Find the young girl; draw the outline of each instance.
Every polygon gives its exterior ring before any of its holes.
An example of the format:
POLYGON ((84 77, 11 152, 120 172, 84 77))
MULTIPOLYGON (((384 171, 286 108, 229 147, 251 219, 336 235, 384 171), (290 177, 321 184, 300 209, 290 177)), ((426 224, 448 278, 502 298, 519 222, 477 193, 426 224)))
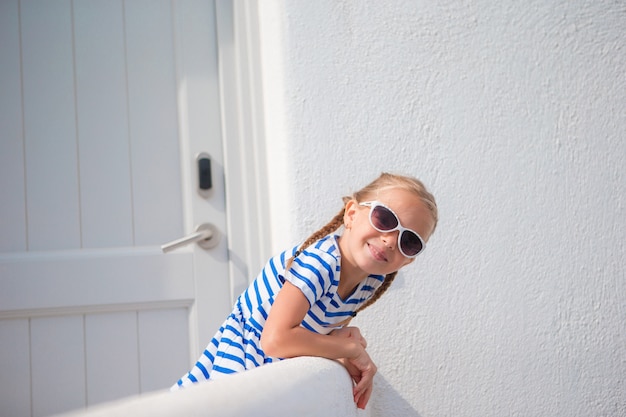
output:
POLYGON ((435 200, 419 180, 409 177, 385 173, 351 197, 344 198, 344 207, 328 224, 313 234, 301 245, 271 258, 257 278, 238 299, 233 310, 190 372, 181 378, 172 390, 203 380, 212 380, 224 375, 256 367, 285 358, 300 356, 316 356, 342 361, 354 381, 354 400, 359 408, 365 408, 371 394, 376 367, 366 351, 367 344, 356 327, 346 327, 353 316, 376 301, 389 287, 399 269, 413 261, 424 249, 424 245, 436 227, 438 216, 435 200), (333 233, 343 226, 343 234, 333 233))

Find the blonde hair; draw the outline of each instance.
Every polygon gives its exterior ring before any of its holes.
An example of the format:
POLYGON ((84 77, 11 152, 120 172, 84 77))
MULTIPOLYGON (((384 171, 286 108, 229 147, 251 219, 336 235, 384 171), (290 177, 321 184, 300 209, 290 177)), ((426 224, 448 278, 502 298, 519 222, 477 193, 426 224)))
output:
MULTIPOLYGON (((382 173, 379 177, 349 197, 343 197, 344 205, 338 214, 334 216, 332 220, 324 226, 309 236, 300 246, 293 257, 288 260, 286 269, 290 268, 294 258, 298 256, 301 251, 317 241, 340 228, 343 224, 346 205, 348 201, 353 200, 360 202, 365 201, 380 192, 387 189, 402 189, 414 193, 428 209, 432 217, 433 223, 433 229, 431 233, 435 230, 438 220, 438 212, 436 202, 434 196, 429 192, 421 181, 415 178, 398 174, 382 173)), ((395 271, 386 275, 382 284, 376 291, 372 297, 357 310, 357 313, 370 306, 380 298, 390 286, 399 271, 395 271)))

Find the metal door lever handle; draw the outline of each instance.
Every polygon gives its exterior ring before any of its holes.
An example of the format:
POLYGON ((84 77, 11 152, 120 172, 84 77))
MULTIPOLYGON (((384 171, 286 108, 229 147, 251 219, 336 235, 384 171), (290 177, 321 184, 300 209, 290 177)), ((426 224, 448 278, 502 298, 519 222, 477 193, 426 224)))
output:
POLYGON ((195 232, 189 235, 162 245, 161 248, 164 253, 169 252, 192 243, 196 243, 204 249, 209 249, 213 248, 219 244, 220 236, 219 230, 212 224, 208 223, 198 225, 195 232))

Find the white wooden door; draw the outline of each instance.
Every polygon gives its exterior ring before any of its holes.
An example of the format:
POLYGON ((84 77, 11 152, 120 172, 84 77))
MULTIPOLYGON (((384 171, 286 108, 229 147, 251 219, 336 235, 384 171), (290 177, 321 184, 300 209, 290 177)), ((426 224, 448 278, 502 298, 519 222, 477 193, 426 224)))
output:
POLYGON ((41 416, 170 386, 187 370, 230 309, 232 300, 225 233, 226 216, 218 73, 215 6, 210 0, 1 0, 0 11, 0 416, 41 416), (207 251, 194 245, 163 255, 159 245, 193 232, 197 223, 212 222, 223 234, 218 247, 207 251), (211 155, 213 188, 203 197, 197 191, 196 155, 202 151, 211 155))

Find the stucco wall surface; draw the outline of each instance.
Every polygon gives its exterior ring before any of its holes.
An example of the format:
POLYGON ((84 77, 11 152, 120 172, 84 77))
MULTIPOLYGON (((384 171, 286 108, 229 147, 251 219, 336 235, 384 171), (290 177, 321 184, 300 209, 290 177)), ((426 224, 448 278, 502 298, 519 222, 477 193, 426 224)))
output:
POLYGON ((618 1, 404 1, 266 0, 259 3, 274 251, 297 242, 329 220, 341 207, 340 197, 360 188, 382 171, 410 173, 422 179, 438 198, 441 220, 425 254, 401 273, 387 295, 356 319, 380 368, 371 412, 383 416, 626 416, 626 201, 626 3, 618 1))

